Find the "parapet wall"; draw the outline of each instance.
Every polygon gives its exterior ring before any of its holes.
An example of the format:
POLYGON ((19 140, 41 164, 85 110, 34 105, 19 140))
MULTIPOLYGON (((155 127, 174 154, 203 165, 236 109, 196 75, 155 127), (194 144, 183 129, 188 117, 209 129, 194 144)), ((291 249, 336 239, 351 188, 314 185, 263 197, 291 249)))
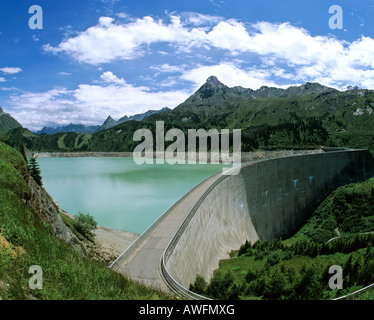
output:
POLYGON ((286 157, 244 164, 239 174, 232 176, 226 176, 216 183, 208 193, 201 200, 199 205, 190 213, 189 222, 176 236, 165 256, 165 266, 171 276, 181 285, 187 288, 193 283, 197 274, 202 275, 206 280, 210 280, 214 270, 218 268, 219 260, 228 258, 231 251, 236 250, 247 240, 253 243, 258 240, 272 239, 287 236, 298 228, 308 217, 320 202, 331 192, 340 186, 354 182, 362 182, 374 176, 374 161, 368 150, 351 150, 286 157))

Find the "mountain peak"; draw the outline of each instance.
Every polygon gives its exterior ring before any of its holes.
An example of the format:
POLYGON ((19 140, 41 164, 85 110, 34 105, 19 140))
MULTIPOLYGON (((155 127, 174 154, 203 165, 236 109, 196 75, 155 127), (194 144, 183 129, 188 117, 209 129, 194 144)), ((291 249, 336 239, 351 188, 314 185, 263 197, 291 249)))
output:
POLYGON ((98 130, 99 131, 103 130, 108 129, 116 125, 117 125, 117 121, 115 120, 109 115, 102 125, 98 130))
POLYGON ((218 80, 218 78, 214 76, 210 76, 205 83, 198 90, 195 94, 194 96, 199 98, 200 99, 205 100, 209 98, 217 93, 225 93, 229 88, 218 80))
POLYGON ((222 84, 218 79, 216 76, 210 76, 206 81, 207 84, 216 85, 222 85, 222 84))
POLYGON ((137 121, 141 121, 151 116, 152 115, 161 113, 167 111, 172 110, 167 107, 165 107, 160 110, 148 110, 147 112, 130 116, 125 115, 117 121, 115 120, 109 115, 105 121, 100 127, 97 131, 100 131, 111 128, 131 120, 137 121))

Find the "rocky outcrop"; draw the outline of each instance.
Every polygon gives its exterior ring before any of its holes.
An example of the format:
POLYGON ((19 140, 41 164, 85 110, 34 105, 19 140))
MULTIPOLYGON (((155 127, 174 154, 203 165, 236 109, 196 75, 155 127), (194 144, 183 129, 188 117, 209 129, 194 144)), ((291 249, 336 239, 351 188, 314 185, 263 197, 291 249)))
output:
POLYGON ((32 177, 27 177, 26 179, 30 192, 28 203, 34 210, 40 219, 51 225, 52 231, 54 235, 62 240, 66 243, 73 246, 82 254, 91 259, 103 262, 109 265, 139 236, 136 234, 115 230, 98 226, 98 229, 94 231, 95 237, 94 241, 82 241, 76 237, 70 228, 66 225, 61 217, 60 212, 75 220, 74 216, 61 209, 53 198, 42 188, 36 183, 32 177))
POLYGON ((74 235, 70 228, 66 226, 66 225, 59 214, 60 210, 57 204, 47 192, 37 184, 32 177, 27 177, 27 183, 30 190, 30 198, 28 201, 29 204, 34 210, 40 219, 51 225, 53 234, 57 237, 61 239, 68 244, 72 245, 82 252, 81 246, 80 246, 78 238, 74 235))

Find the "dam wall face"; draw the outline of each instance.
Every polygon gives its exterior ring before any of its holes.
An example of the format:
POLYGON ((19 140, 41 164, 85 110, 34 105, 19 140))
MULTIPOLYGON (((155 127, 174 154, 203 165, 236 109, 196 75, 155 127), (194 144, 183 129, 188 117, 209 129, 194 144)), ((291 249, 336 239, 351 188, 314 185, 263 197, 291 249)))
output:
POLYGON ((317 206, 327 195, 340 186, 355 182, 365 181, 374 175, 374 160, 367 150, 351 150, 286 157, 243 164, 239 174, 232 176, 224 176, 213 184, 189 215, 185 224, 175 236, 165 254, 164 264, 169 273, 176 282, 188 289, 190 284, 194 282, 197 274, 201 275, 208 281, 211 277, 214 270, 218 268, 219 260, 228 258, 231 251, 236 250, 247 240, 253 243, 259 240, 270 240, 276 238, 285 238, 303 224, 317 206))

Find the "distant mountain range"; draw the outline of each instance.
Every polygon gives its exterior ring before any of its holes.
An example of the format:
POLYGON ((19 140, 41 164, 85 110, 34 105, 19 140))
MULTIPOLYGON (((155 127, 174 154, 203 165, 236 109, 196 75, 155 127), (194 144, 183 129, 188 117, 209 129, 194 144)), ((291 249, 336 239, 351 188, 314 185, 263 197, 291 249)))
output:
POLYGON ((97 130, 101 127, 100 125, 94 126, 86 126, 82 124, 70 124, 65 126, 49 127, 44 127, 40 130, 33 133, 40 134, 48 134, 50 135, 62 132, 67 132, 88 133, 93 133, 99 131, 97 130))
POLYGON ((70 124, 65 126, 49 127, 44 127, 40 130, 33 133, 40 134, 54 134, 62 132, 93 133, 111 128, 122 123, 133 120, 136 121, 141 121, 146 118, 154 114, 165 112, 171 110, 166 107, 159 110, 150 110, 146 112, 141 114, 137 114, 129 117, 125 116, 121 118, 117 121, 110 116, 106 119, 102 125, 92 126, 86 126, 82 124, 70 124))
MULTIPOLYGON (((301 86, 296 86, 285 89, 264 86, 256 90, 244 88, 239 86, 230 88, 219 81, 217 77, 212 76, 207 79, 205 84, 194 94, 183 103, 180 107, 193 109, 194 106, 200 108, 200 101, 206 101, 213 96, 217 99, 227 100, 231 98, 240 96, 240 97, 249 99, 264 98, 271 98, 311 94, 315 94, 329 92, 336 92, 339 90, 323 86, 317 83, 307 83, 301 86)), ((93 133, 109 129, 113 127, 131 120, 137 121, 141 121, 153 115, 165 112, 171 110, 168 108, 164 108, 160 110, 150 110, 144 113, 131 116, 125 116, 116 121, 109 115, 102 125, 92 126, 86 126, 82 124, 70 124, 65 126, 49 127, 45 127, 34 133, 39 134, 54 134, 62 132, 93 133)), ((354 90, 359 89, 354 87, 349 87, 350 90, 354 90)))

